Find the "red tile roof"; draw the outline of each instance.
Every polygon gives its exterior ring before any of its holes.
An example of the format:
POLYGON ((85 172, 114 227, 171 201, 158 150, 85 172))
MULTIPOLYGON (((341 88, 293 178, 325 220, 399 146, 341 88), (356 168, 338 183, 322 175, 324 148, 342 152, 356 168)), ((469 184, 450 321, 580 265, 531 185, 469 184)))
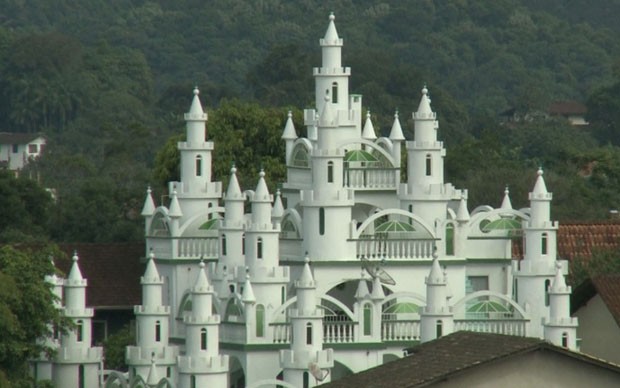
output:
POLYGON ((619 326, 620 326, 620 274, 615 274, 613 275, 600 275, 593 278, 592 283, 596 291, 600 296, 619 326))
MULTIPOLYGON (((577 257, 589 259, 596 250, 601 250, 620 249, 620 220, 608 220, 610 221, 570 223, 560 223, 557 235, 557 252, 558 258, 572 260, 577 257)), ((523 257, 522 239, 517 239, 513 241, 512 251, 513 257, 519 259, 523 257)))
MULTIPOLYGON (((60 244, 59 247, 66 253, 68 257, 72 257, 75 250, 78 254, 81 273, 88 281, 86 302, 88 307, 103 309, 125 309, 141 304, 141 294, 140 277, 144 274, 145 265, 141 258, 145 257, 145 245, 143 241, 138 243, 86 243, 60 244)), ((55 264, 66 276, 70 270, 71 260, 59 261, 55 264)))
POLYGON ((562 116, 571 115, 583 115, 587 113, 587 109, 585 105, 579 102, 575 101, 558 101, 551 104, 548 109, 548 113, 552 115, 564 115, 562 116))

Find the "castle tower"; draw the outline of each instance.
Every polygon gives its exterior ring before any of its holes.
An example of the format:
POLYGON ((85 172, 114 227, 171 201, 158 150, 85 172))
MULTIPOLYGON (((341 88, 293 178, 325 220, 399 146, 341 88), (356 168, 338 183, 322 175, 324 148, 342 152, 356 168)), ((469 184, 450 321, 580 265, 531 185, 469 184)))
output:
MULTIPOLYGON (((436 118, 436 113, 432 111, 428 94, 428 89, 424 86, 418 109, 413 115, 414 125, 414 140, 406 143, 408 164, 407 169, 407 176, 408 182, 405 187, 401 187, 401 198, 404 209, 415 213, 432 225, 437 219, 444 221, 448 202, 453 198, 454 190, 451 185, 444 184, 444 159, 446 152, 442 142, 437 139, 438 122, 436 118)), ((442 245, 438 243, 439 255, 444 253, 442 245)))
POLYGON ((296 308, 289 310, 292 333, 291 350, 280 350, 280 364, 284 371, 283 376, 285 381, 297 387, 312 387, 329 381, 329 375, 328 370, 333 367, 333 349, 323 349, 323 311, 317 307, 316 286, 309 264, 308 258, 306 258, 302 273, 295 285, 297 292, 297 301, 296 308))
POLYGON ((246 194, 242 192, 236 174, 237 170, 233 165, 231 172, 228 187, 224 197, 225 212, 224 219, 220 224, 218 229, 220 246, 219 253, 219 261, 211 266, 211 273, 214 286, 218 292, 218 297, 221 301, 225 301, 231 293, 229 287, 235 287, 234 283, 235 271, 246 266, 244 258, 246 243, 244 210, 244 206, 246 199, 246 194))
POLYGON ((205 271, 205 265, 201 262, 196 283, 191 290, 192 304, 192 311, 183 318, 186 327, 185 348, 185 355, 178 357, 179 383, 179 388, 208 387, 228 387, 228 356, 219 354, 219 332, 220 316, 212 313, 213 305, 213 289, 209 283, 205 271))
POLYGON ((558 346, 562 346, 574 351, 578 351, 577 342, 577 333, 578 319, 570 316, 570 296, 572 292, 571 287, 566 285, 565 279, 562 271, 563 267, 561 263, 556 263, 556 272, 555 277, 548 291, 549 295, 550 315, 549 319, 546 319, 544 325, 544 339, 558 346))
MULTIPOLYGON (((543 338, 544 334, 542 325, 543 321, 549 318, 549 305, 550 300, 548 291, 555 276, 557 255, 556 254, 556 238, 558 223, 550 220, 550 205, 552 198, 552 194, 548 192, 544 181, 542 168, 537 171, 537 179, 533 189, 529 195, 530 203, 530 220, 524 222, 523 231, 524 256, 523 260, 513 263, 513 270, 516 280, 516 290, 517 302, 530 312, 531 321, 528 336, 543 338)), ((563 274, 567 273, 567 261, 558 261, 563 268, 563 274)))
POLYGON ((73 257, 73 263, 68 277, 64 283, 65 304, 64 311, 65 316, 73 321, 76 328, 61 336, 60 345, 54 359, 52 375, 52 381, 56 387, 99 387, 99 375, 102 359, 102 347, 91 347, 92 318, 94 314, 92 308, 86 308, 86 294, 87 280, 83 278, 78 263, 77 252, 73 257))
POLYGON ((142 291, 142 305, 134 306, 134 313, 136 317, 136 346, 128 346, 126 350, 126 360, 129 367, 129 376, 131 380, 136 374, 147 380, 153 359, 157 361, 157 369, 158 375, 174 379, 176 372, 176 357, 178 353, 178 347, 169 345, 169 323, 170 307, 162 305, 162 297, 164 280, 159 274, 155 263, 154 254, 150 253, 145 272, 141 279, 142 291))
POLYGON ((447 284, 447 277, 442 271, 436 254, 429 274, 425 281, 427 290, 426 295, 427 304, 422 310, 420 314, 420 342, 426 342, 443 336, 453 332, 454 325, 452 308, 448 305, 448 298, 449 294, 447 284))
POLYGON ((183 213, 189 216, 204 210, 205 207, 217 207, 221 194, 221 182, 212 182, 212 152, 214 148, 213 142, 208 141, 206 123, 209 117, 203 110, 199 97, 199 91, 196 87, 193 92, 194 96, 188 113, 185 114, 186 128, 186 141, 177 143, 180 154, 180 182, 169 182, 169 193, 176 191, 181 204, 183 213))
POLYGON ((281 137, 285 142, 286 151, 285 154, 285 161, 288 165, 292 156, 293 145, 295 141, 298 137, 296 131, 292 118, 292 112, 289 110, 286 123, 281 137))
POLYGON ((271 328, 266 325, 267 317, 286 300, 286 290, 289 280, 289 267, 279 266, 279 242, 280 224, 272 222, 271 214, 272 210, 271 204, 273 197, 269 192, 265 180, 265 173, 261 170, 256 188, 251 197, 252 215, 245 232, 245 265, 248 271, 237 270, 237 283, 240 285, 248 283, 247 275, 249 274, 252 280, 253 294, 256 300, 255 327, 251 328, 248 322, 248 330, 252 329, 247 341, 251 343, 262 343, 270 341, 271 328))

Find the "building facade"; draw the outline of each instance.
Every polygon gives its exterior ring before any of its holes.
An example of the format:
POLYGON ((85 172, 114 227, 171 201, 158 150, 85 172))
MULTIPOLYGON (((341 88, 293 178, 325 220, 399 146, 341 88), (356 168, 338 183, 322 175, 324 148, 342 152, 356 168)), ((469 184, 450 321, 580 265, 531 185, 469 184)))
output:
POLYGON ((149 189, 144 206, 147 269, 142 279, 143 304, 135 307, 138 342, 126 350, 130 375, 112 374, 107 386, 166 386, 260 387, 264 386, 311 387, 402 357, 402 349, 461 330, 489 332, 547 339, 557 345, 576 350, 576 321, 568 316, 570 289, 564 282, 568 264, 556 257, 557 222, 550 220, 551 193, 547 191, 542 170, 537 171, 528 209, 513 209, 507 188, 500 207, 479 206, 470 210, 467 191, 444 181, 445 148, 436 133, 439 127, 427 87, 423 87, 417 109, 413 113, 414 139, 405 139, 397 112, 388 138, 377 136, 370 115, 362 112, 362 96, 349 93, 350 68, 341 63, 343 43, 330 14, 327 30, 320 42, 323 63, 313 70, 316 89, 315 108, 303 111, 308 137, 299 137, 290 114, 283 130, 287 179, 273 196, 266 183, 267 171, 260 171, 255 188, 241 190, 233 166, 227 189, 211 175, 212 151, 217 145, 210 141, 198 88, 186 116, 186 141, 180 142, 181 180, 169 183, 170 202, 156 205, 149 189), (524 259, 512 258, 513 240, 523 241, 524 259), (401 154, 406 154, 406 165, 401 165, 401 154))

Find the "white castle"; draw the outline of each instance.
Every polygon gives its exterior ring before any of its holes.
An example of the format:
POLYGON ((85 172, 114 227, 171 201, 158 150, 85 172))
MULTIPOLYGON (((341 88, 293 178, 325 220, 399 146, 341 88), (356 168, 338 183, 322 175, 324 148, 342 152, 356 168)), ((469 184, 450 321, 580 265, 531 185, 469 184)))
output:
MULTIPOLYGON (((325 37, 321 39, 322 65, 314 69, 316 92, 315 108, 303 112, 308 138, 299 138, 289 113, 282 137, 286 144, 287 180, 274 196, 270 194, 262 171, 254 190, 241 191, 233 166, 226 192, 211 174, 213 142, 208 141, 205 114, 196 88, 186 120, 187 141, 178 143, 181 161, 181 181, 169 183, 170 204, 156 206, 149 189, 143 209, 148 262, 142 281, 143 303, 135 308, 137 343, 126 350, 129 374, 111 373, 104 384, 98 373, 102 357, 101 349, 90 347, 90 310, 85 307, 85 280, 81 277, 76 256, 70 275, 64 283, 65 313, 76 321, 77 329, 57 341, 58 355, 37 364, 39 378, 51 378, 57 387, 224 387, 311 387, 402 357, 403 349, 462 329, 542 338, 573 350, 577 348, 577 321, 569 315, 570 288, 565 285, 566 261, 556 259, 557 222, 550 221, 551 194, 547 191, 541 169, 529 197, 530 209, 513 209, 507 188, 500 208, 481 206, 468 212, 467 191, 444 182, 444 146, 437 138, 438 120, 431 108, 428 90, 424 87, 417 110, 413 113, 414 139, 406 141, 396 113, 389 137, 377 137, 369 114, 363 119, 361 95, 349 94, 350 68, 341 64, 342 43, 331 14, 325 37), (512 259, 512 240, 523 240, 524 259, 512 259), (407 169, 400 169, 403 146, 407 157, 407 169), (249 200, 251 213, 244 211, 249 200)), ((50 278, 59 296, 62 292, 63 279, 50 278)))

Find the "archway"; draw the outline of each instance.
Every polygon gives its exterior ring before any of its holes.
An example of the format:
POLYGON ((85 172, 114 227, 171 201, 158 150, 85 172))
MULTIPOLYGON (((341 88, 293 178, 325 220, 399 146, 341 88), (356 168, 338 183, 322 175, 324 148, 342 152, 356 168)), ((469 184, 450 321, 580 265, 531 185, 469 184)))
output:
POLYGON ((230 380, 229 382, 230 388, 246 388, 245 373, 243 367, 239 359, 234 356, 229 356, 229 370, 230 380))
POLYGON ((345 377, 353 374, 353 371, 347 367, 347 366, 340 362, 336 361, 334 361, 334 366, 331 370, 331 380, 332 382, 345 377))

